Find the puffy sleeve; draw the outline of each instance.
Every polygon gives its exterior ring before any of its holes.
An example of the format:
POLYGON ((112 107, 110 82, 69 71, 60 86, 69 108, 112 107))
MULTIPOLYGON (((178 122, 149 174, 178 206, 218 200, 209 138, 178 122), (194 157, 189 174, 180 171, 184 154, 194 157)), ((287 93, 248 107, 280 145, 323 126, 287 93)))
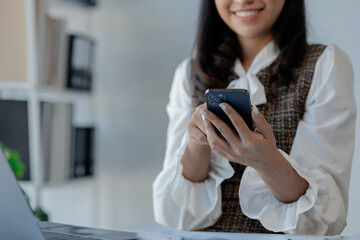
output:
POLYGON ((291 151, 289 155, 279 150, 301 176, 308 181, 309 186, 305 194, 295 202, 287 204, 279 201, 265 184, 257 172, 249 166, 244 172, 239 191, 241 209, 248 217, 260 220, 267 229, 277 232, 286 232, 292 234, 335 235, 340 233, 346 225, 350 174, 354 149, 355 135, 356 108, 354 94, 354 81, 352 65, 347 55, 340 48, 329 44, 317 62, 311 88, 308 95, 305 114, 299 123, 291 151))
POLYGON ((197 183, 192 182, 186 179, 182 174, 182 167, 181 160, 187 146, 188 139, 187 126, 193 114, 191 88, 189 83, 190 73, 190 59, 186 59, 176 69, 172 86, 170 91, 169 102, 166 108, 169 119, 169 123, 167 133, 167 144, 163 168, 153 183, 153 203, 155 219, 158 223, 178 229, 186 230, 201 229, 213 225, 221 215, 221 192, 220 185, 223 180, 231 177, 235 173, 227 160, 214 153, 211 154, 211 160, 209 176, 205 181, 197 183))

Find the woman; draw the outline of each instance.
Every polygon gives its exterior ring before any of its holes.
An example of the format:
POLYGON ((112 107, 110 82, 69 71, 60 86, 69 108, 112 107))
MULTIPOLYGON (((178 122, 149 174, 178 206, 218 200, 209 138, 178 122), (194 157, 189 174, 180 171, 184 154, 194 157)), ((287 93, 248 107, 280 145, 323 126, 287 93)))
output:
POLYGON ((350 171, 354 148, 355 104, 353 93, 353 73, 351 63, 346 55, 337 46, 308 45, 306 41, 305 8, 303 0, 202 0, 195 58, 186 60, 177 68, 170 94, 170 99, 167 109, 170 120, 168 128, 167 148, 163 168, 153 184, 155 217, 158 222, 178 229, 193 230, 246 232, 284 232, 292 234, 339 234, 346 225, 350 171), (255 131, 250 131, 236 112, 226 103, 220 105, 237 128, 237 134, 207 109, 204 103, 204 91, 209 88, 247 88, 253 105, 252 114, 255 131), (226 141, 218 137, 214 130, 214 126, 220 130, 226 141))

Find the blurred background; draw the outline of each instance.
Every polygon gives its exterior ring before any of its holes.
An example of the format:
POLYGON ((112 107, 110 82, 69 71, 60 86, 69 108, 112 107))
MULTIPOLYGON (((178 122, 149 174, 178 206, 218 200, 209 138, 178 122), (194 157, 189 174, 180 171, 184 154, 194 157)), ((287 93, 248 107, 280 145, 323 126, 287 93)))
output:
MULTIPOLYGON (((167 119, 165 108, 175 68, 185 58, 191 54, 197 23, 197 17, 200 0, 77 0, 1 0, 0 6, 0 141, 8 148, 20 153, 25 170, 19 181, 29 196, 33 207, 39 206, 48 214, 50 221, 105 228, 121 229, 142 228, 153 220, 152 199, 152 183, 161 168, 165 150, 167 119)), ((309 42, 334 43, 341 47, 351 58, 355 74, 355 89, 359 88, 360 70, 360 52, 357 45, 360 41, 360 28, 355 23, 360 22, 360 18, 355 9, 360 6, 360 2, 356 0, 339 1, 331 0, 307 1, 309 33, 309 42)), ((356 223, 360 210, 360 190, 355 184, 360 181, 359 126, 351 180, 348 225, 343 234, 359 233, 356 223)), ((360 93, 355 90, 359 109, 360 93)))

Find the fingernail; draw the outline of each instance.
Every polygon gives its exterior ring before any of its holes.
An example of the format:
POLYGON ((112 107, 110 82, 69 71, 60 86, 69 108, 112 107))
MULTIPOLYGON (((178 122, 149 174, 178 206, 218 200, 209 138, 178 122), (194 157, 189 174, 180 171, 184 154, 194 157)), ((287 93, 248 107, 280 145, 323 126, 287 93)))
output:
POLYGON ((258 116, 259 112, 258 108, 254 105, 253 106, 253 112, 254 112, 256 116, 257 114, 258 116))
POLYGON ((205 123, 206 121, 206 119, 204 115, 202 115, 203 122, 205 123))
POLYGON ((220 103, 219 105, 221 109, 222 107, 222 110, 225 110, 226 109, 226 105, 224 103, 220 103))
POLYGON ((204 108, 200 109, 201 116, 202 115, 206 115, 207 114, 204 108))

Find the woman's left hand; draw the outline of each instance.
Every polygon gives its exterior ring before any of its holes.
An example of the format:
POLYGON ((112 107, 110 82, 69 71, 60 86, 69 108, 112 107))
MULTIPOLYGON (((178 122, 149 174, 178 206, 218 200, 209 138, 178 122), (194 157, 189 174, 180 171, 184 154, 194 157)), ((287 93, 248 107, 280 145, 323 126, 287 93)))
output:
POLYGON ((254 124, 254 132, 250 130, 240 115, 227 103, 221 103, 220 106, 232 122, 237 131, 237 133, 218 117, 213 113, 205 108, 201 111, 204 116, 204 121, 206 129, 208 141, 212 150, 228 159, 228 160, 258 169, 262 169, 272 165, 273 161, 279 158, 279 152, 276 146, 276 141, 271 127, 262 114, 258 111, 256 107, 252 107, 252 117, 254 124), (224 137, 226 141, 217 135, 214 125, 224 137))

